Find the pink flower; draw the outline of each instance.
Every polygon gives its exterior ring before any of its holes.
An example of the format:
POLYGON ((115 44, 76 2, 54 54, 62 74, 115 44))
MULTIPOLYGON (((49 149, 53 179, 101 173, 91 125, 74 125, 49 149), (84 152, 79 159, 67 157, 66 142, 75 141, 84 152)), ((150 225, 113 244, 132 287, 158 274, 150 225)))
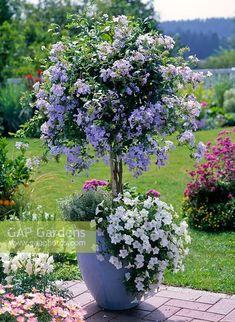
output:
POLYGON ((151 190, 148 190, 146 194, 147 196, 151 196, 156 197, 154 198, 160 197, 160 193, 154 189, 149 189, 151 190))
POLYGON ((83 188, 84 191, 86 192, 92 189, 94 190, 98 187, 101 186, 107 186, 109 183, 107 181, 103 180, 91 179, 93 180, 88 180, 84 183, 83 188))
POLYGON ((206 108, 208 105, 209 104, 205 101, 203 101, 200 103, 202 108, 206 108))

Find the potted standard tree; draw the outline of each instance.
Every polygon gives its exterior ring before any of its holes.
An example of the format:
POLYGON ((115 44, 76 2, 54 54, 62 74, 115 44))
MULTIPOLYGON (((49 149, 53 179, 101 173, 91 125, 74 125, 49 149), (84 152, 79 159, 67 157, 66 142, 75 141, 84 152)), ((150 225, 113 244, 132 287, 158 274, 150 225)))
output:
POLYGON ((134 189, 124 188, 123 181, 123 164, 127 165, 134 176, 138 176, 148 169, 153 155, 157 166, 163 166, 168 158, 169 150, 175 146, 167 137, 175 132, 179 144, 188 144, 196 158, 200 158, 204 150, 204 146, 201 142, 194 151, 194 137, 193 132, 196 128, 196 120, 200 110, 200 105, 193 96, 181 96, 178 89, 189 83, 195 85, 203 79, 203 75, 192 71, 188 65, 195 59, 191 56, 188 62, 183 59, 183 51, 173 55, 174 40, 155 31, 146 33, 148 23, 121 16, 110 19, 105 15, 99 18, 79 18, 68 25, 68 35, 52 46, 44 73, 42 84, 35 84, 37 113, 35 119, 45 121, 41 127, 42 138, 46 143, 52 155, 58 157, 61 153, 67 156, 67 170, 73 174, 85 170, 102 157, 109 164, 111 192, 107 192, 104 184, 89 182, 91 189, 83 194, 90 193, 90 202, 98 200, 94 194, 103 194, 104 198, 92 215, 96 222, 99 234, 98 238, 99 248, 97 254, 87 254, 79 255, 80 268, 90 291, 101 306, 110 309, 127 309, 137 304, 141 294, 149 289, 153 282, 161 283, 166 267, 172 266, 175 271, 183 267, 182 261, 186 252, 185 245, 189 240, 185 222, 178 226, 172 221, 175 215, 172 207, 159 200, 157 192, 150 190, 147 196, 137 194, 134 189), (107 193, 112 196, 110 201, 107 193))

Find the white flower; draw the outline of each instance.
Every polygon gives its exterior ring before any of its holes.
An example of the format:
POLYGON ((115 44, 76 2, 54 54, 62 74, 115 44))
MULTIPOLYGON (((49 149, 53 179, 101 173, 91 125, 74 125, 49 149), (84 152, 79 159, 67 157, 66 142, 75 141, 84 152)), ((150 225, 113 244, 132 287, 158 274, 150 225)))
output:
POLYGON ((135 223, 136 222, 132 219, 129 219, 124 226, 125 229, 129 230, 133 228, 135 223))
POLYGON ((149 209, 152 207, 152 200, 150 197, 146 200, 145 199, 143 206, 144 204, 144 208, 149 209))
POLYGON ((131 278, 131 274, 129 272, 125 274, 125 277, 127 281, 131 278))
POLYGON ((7 276, 5 279, 7 283, 7 284, 11 284, 13 280, 13 276, 7 276))
POLYGON ((122 250, 120 250, 119 255, 119 257, 126 258, 128 255, 128 251, 124 249, 122 250))
POLYGON ((123 234, 123 239, 127 245, 131 245, 133 241, 133 238, 130 236, 125 234, 124 236, 123 234))
POLYGON ((104 261, 104 256, 101 254, 97 254, 99 255, 96 255, 98 261, 104 261))
POLYGON ((160 243, 161 243, 162 247, 166 247, 168 244, 169 243, 167 239, 165 238, 163 238, 160 243))
POLYGON ((26 265, 25 270, 26 272, 29 276, 33 274, 33 266, 31 262, 28 262, 26 265))
POLYGON ((156 257, 152 257, 149 261, 148 266, 147 265, 148 269, 153 270, 158 263, 159 262, 157 258, 156 257))
POLYGON ((136 254, 135 260, 135 264, 137 268, 140 268, 144 266, 144 256, 140 254, 138 254, 137 256, 136 254))
POLYGON ((114 265, 117 269, 121 269, 122 268, 122 264, 117 257, 113 256, 111 256, 109 260, 110 263, 114 265))

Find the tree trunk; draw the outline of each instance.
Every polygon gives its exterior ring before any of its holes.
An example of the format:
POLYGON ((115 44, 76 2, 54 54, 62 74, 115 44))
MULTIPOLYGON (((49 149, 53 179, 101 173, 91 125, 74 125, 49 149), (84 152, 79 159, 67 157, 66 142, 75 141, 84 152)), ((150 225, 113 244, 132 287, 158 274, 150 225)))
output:
POLYGON ((123 177, 123 169, 122 160, 117 160, 117 156, 115 154, 111 153, 110 156, 110 163, 111 177, 111 181, 112 193, 115 198, 119 193, 123 193, 123 185, 122 181, 123 177))

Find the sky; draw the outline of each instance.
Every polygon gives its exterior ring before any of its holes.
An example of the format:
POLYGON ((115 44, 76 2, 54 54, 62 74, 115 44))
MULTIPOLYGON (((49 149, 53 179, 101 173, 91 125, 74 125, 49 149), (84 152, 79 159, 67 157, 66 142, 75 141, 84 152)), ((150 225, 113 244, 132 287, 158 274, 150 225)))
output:
POLYGON ((213 17, 235 17, 235 0, 154 0, 155 7, 157 12, 160 13, 160 17, 161 21, 171 20, 190 19, 201 18, 201 19, 213 17))

